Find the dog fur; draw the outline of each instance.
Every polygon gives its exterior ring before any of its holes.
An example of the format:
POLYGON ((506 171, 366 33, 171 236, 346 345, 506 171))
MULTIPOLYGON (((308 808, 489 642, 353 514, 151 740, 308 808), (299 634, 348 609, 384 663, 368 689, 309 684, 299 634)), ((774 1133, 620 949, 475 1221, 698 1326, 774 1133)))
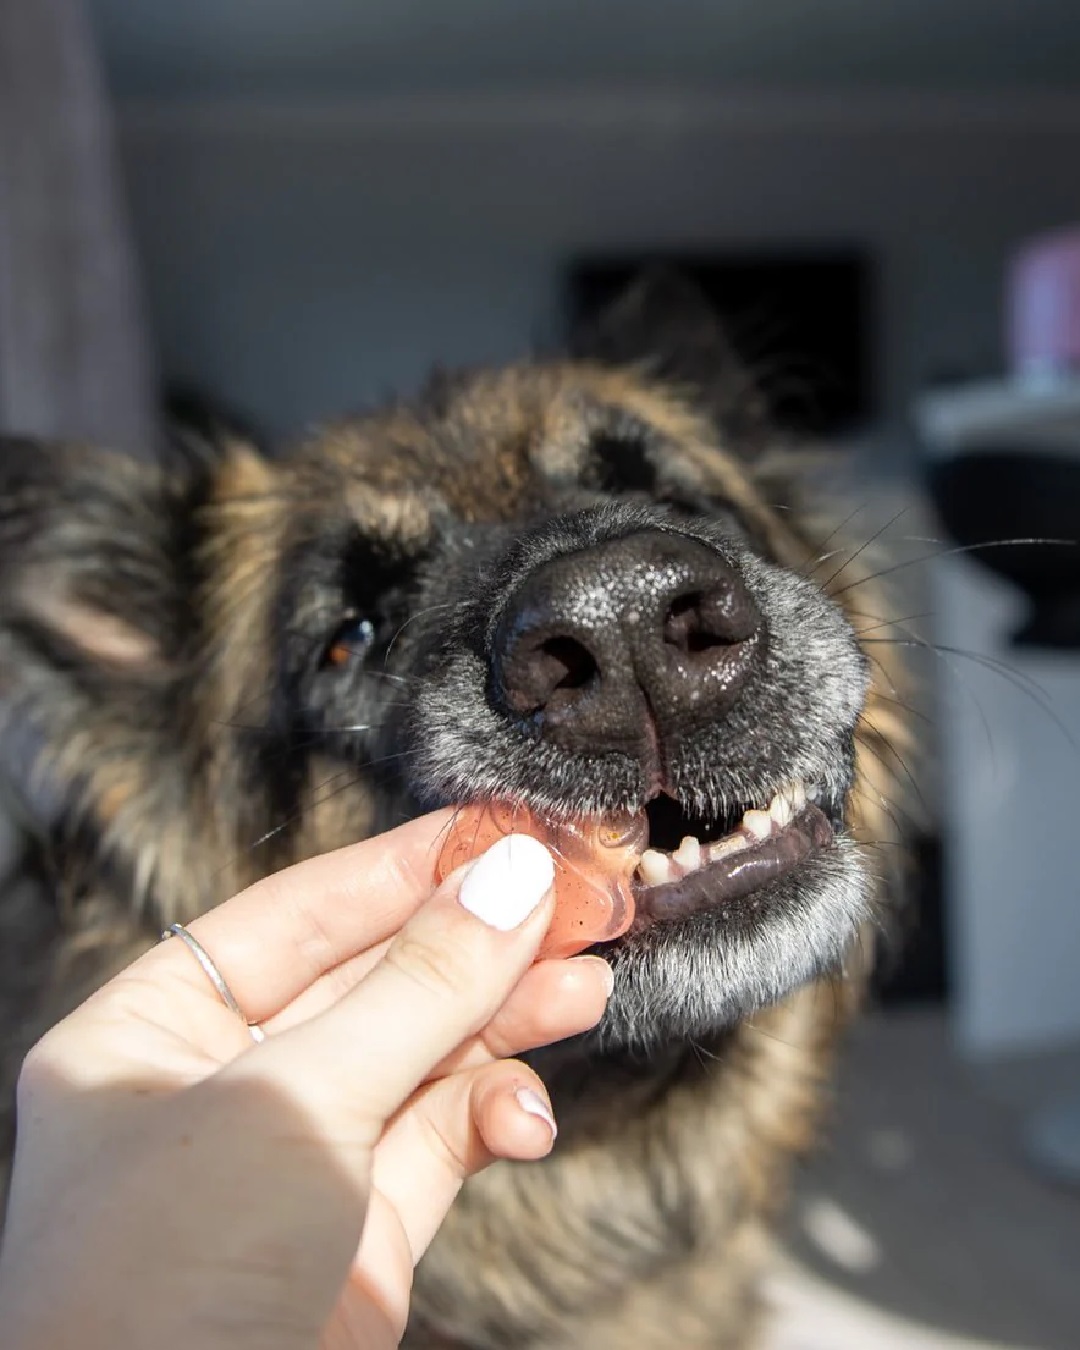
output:
POLYGON ((543 1164, 493 1167, 468 1186, 418 1272, 408 1345, 555 1348, 746 1347, 758 1323, 757 1276, 791 1162, 809 1144, 826 1095, 834 1039, 863 987, 878 892, 869 845, 894 833, 888 805, 898 789, 891 766, 906 735, 896 691, 903 677, 858 646, 861 615, 878 613, 834 532, 808 503, 800 454, 778 452, 756 396, 707 312, 655 279, 614 309, 567 359, 435 378, 419 400, 322 428, 278 462, 237 441, 157 469, 79 447, 7 442, 0 461, 0 689, 11 724, 34 738, 34 768, 26 789, 54 899, 43 913, 6 918, 4 1091, 31 1041, 173 922, 184 922, 271 870, 376 832, 432 804, 508 794, 557 814, 641 806, 648 790, 631 756, 618 763, 530 739, 493 703, 489 677, 491 624, 523 578, 546 560, 654 529, 705 543, 733 566, 765 618, 768 657, 729 715, 683 739, 667 768, 673 793, 700 813, 764 804, 789 779, 819 782, 846 824, 834 847, 731 916, 709 912, 630 936, 611 951, 617 991, 597 1033, 537 1055, 561 1124, 557 1148, 543 1164), (326 651, 364 617, 368 659, 326 664, 326 651))

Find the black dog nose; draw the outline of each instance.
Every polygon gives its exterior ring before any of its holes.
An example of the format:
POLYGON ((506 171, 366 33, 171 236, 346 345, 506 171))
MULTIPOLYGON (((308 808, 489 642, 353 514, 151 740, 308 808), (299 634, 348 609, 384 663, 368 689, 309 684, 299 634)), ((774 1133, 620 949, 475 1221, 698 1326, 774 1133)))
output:
POLYGON ((495 633, 492 672, 495 697, 512 716, 531 719, 544 737, 579 749, 636 749, 653 736, 675 734, 722 716, 737 698, 751 670, 762 632, 762 616, 735 569, 714 548, 680 535, 648 530, 558 557, 533 571, 513 595, 495 633))

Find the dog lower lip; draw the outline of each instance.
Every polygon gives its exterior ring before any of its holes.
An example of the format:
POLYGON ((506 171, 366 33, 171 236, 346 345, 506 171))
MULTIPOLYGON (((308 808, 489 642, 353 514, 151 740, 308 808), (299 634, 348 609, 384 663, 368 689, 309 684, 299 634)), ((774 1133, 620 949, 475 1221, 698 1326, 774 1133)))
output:
POLYGON ((813 853, 822 851, 832 843, 834 831, 826 815, 815 804, 808 804, 799 816, 778 832, 751 847, 707 865, 671 883, 653 886, 636 883, 634 887, 637 914, 635 929, 682 918, 700 910, 732 904, 766 887, 803 862, 813 853))

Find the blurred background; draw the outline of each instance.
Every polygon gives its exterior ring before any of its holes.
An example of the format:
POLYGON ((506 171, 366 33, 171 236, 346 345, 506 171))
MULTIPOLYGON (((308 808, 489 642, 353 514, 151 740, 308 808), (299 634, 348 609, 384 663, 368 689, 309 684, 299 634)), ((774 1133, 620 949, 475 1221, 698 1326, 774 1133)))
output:
MULTIPOLYGON (((153 455, 161 390, 212 395, 279 443, 308 424, 414 388, 432 365, 499 361, 550 348, 648 258, 676 262, 712 297, 787 433, 840 452, 827 487, 850 500, 852 540, 888 555, 891 637, 912 644, 923 751, 911 768, 921 795, 903 919, 878 973, 876 1009, 852 1038, 828 1148, 806 1168, 775 1272, 773 1350, 1074 1349, 1080 1344, 1080 889, 1075 811, 1080 762, 1080 555, 1063 546, 970 548, 996 538, 1080 539, 1080 9, 1075 0, 666 0, 544 0, 303 0, 0 0, 0 428, 82 436, 153 455)), ((15 892, 19 841, 2 842, 15 892)))

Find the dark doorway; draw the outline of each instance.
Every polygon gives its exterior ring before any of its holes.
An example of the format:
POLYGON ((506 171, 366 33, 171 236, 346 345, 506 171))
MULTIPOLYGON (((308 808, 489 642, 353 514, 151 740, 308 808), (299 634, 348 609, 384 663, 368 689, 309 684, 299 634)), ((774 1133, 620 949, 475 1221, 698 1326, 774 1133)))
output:
POLYGON ((645 268, 659 262, 675 268, 695 283, 716 310, 738 355, 753 370, 779 428, 806 438, 837 436, 854 431, 873 417, 877 409, 874 315, 874 269, 870 256, 861 248, 836 248, 771 252, 727 250, 717 254, 583 255, 567 269, 568 323, 575 328, 618 296, 645 268))

